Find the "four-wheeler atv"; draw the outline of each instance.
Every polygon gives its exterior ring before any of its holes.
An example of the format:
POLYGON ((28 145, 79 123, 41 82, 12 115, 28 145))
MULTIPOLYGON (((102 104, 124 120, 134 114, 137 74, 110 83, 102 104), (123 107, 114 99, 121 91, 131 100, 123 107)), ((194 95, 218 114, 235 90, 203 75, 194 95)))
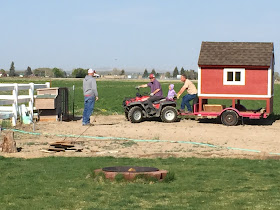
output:
POLYGON ((160 100, 153 103, 154 108, 156 109, 156 113, 152 113, 150 108, 148 106, 147 100, 150 96, 148 94, 142 95, 140 94, 139 89, 140 88, 136 88, 137 90, 136 97, 134 98, 127 98, 123 101, 123 105, 125 113, 126 118, 131 122, 133 123, 137 123, 141 122, 144 118, 151 118, 160 117, 163 122, 169 123, 177 121, 178 114, 175 101, 171 101, 167 100, 164 98, 160 100))

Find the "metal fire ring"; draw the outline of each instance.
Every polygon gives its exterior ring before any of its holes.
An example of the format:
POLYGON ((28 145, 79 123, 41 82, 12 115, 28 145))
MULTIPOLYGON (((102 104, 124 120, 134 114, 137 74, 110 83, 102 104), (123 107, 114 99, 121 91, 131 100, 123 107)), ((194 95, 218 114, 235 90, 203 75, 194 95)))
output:
POLYGON ((157 168, 151 167, 147 167, 131 166, 117 166, 113 167, 106 167, 102 168, 103 171, 110 172, 152 172, 159 171, 159 169, 157 168))

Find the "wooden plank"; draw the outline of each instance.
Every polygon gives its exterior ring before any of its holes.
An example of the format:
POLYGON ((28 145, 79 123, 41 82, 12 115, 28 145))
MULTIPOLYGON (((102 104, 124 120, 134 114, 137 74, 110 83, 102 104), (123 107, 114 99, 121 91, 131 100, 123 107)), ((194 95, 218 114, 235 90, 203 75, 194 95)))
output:
POLYGON ((218 112, 223 110, 224 109, 224 105, 210 104, 205 104, 203 105, 203 109, 204 111, 213 112, 218 112))
POLYGON ((46 88, 42 89, 37 89, 37 95, 51 94, 52 95, 58 95, 58 89, 60 88, 46 88))
POLYGON ((62 144, 64 143, 69 144, 74 144, 75 141, 55 141, 57 142, 52 142, 48 144, 53 144, 57 143, 62 144))
POLYGON ((40 116, 39 121, 50 122, 57 121, 58 119, 57 120, 57 115, 53 116, 40 116))
POLYGON ((51 151, 56 151, 60 152, 61 151, 65 152, 65 149, 63 148, 58 148, 51 146, 50 146, 48 150, 51 151))
POLYGON ((75 145, 74 144, 64 143, 51 143, 50 146, 53 146, 61 148, 74 147, 75 145))
POLYGON ((36 98, 35 101, 35 107, 38 109, 54 109, 56 108, 55 104, 56 100, 55 102, 56 99, 46 98, 48 99, 36 98))

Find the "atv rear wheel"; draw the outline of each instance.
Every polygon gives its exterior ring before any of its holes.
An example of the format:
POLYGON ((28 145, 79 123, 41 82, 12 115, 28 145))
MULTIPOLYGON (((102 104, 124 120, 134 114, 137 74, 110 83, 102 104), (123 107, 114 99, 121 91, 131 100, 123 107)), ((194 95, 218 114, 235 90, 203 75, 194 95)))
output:
POLYGON ((167 123, 171 123, 177 121, 178 112, 177 111, 175 107, 169 106, 165 106, 167 107, 164 107, 162 111, 160 116, 162 121, 167 123))
POLYGON ((128 111, 125 111, 125 116, 126 120, 130 120, 128 118, 128 111))
POLYGON ((136 106, 134 107, 132 107, 128 112, 128 117, 129 121, 131 121, 133 123, 139 123, 143 120, 143 116, 142 109, 140 107, 136 106))

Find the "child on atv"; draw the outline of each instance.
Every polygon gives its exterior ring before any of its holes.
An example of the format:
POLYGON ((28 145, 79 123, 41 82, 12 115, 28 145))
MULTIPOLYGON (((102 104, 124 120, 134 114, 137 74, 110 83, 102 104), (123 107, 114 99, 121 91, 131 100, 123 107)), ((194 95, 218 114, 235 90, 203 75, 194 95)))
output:
POLYGON ((166 98, 167 100, 174 101, 174 99, 177 95, 174 89, 174 84, 170 84, 169 87, 169 89, 168 94, 166 98))

